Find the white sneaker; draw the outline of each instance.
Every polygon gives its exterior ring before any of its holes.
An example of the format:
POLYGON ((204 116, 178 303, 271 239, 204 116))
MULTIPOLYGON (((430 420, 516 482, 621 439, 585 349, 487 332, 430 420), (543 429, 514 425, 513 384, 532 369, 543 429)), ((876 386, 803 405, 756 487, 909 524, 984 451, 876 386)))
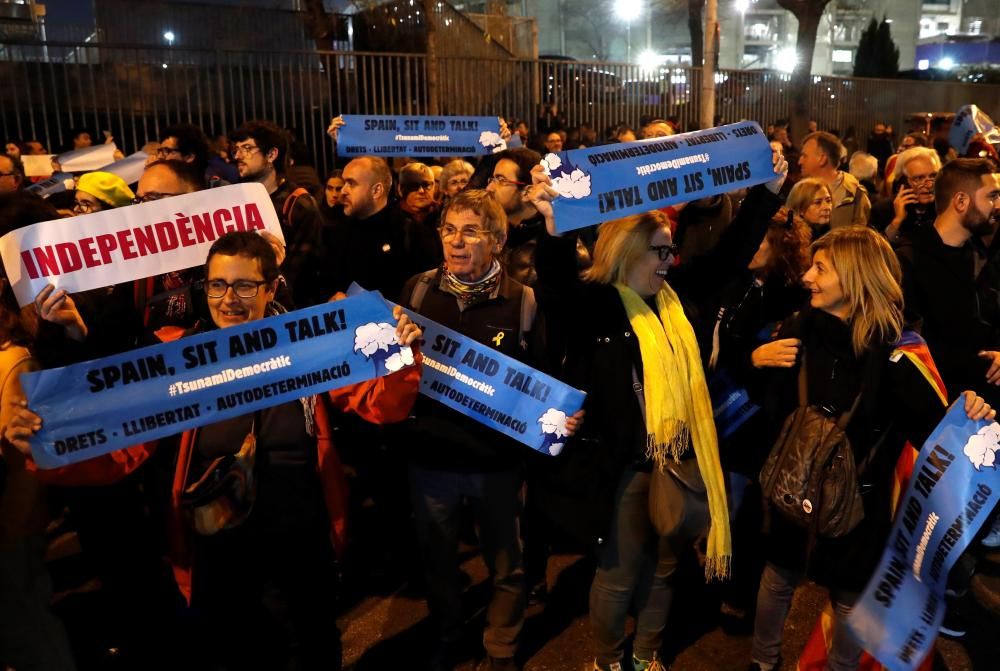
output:
POLYGON ((1000 515, 998 515, 994 521, 990 532, 981 542, 983 546, 991 548, 1000 548, 1000 515))

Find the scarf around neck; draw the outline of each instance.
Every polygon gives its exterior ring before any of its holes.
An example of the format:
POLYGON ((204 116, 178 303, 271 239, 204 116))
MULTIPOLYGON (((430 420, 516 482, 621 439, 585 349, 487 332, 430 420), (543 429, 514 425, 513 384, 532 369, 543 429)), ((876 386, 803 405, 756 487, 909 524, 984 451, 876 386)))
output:
POLYGON ((499 284, 501 277, 501 267, 499 262, 494 259, 489 270, 484 277, 477 281, 472 283, 462 281, 445 267, 441 279, 441 289, 451 294, 457 298, 463 310, 471 306, 488 299, 499 284))
POLYGON ((659 317, 635 291, 623 284, 615 283, 632 329, 639 341, 643 370, 643 387, 647 436, 647 456, 661 472, 665 470, 669 459, 678 461, 691 445, 705 486, 711 522, 707 542, 706 578, 726 578, 730 573, 731 543, 725 483, 719 458, 717 437, 712 406, 694 332, 674 291, 665 282, 654 298, 659 317))

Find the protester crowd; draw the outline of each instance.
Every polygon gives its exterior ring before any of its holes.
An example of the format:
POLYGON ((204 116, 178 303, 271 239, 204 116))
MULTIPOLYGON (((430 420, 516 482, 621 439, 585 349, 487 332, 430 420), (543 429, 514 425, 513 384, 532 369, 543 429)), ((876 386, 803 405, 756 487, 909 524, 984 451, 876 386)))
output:
MULTIPOLYGON (((842 625, 890 537, 895 463, 908 445, 920 446, 956 399, 972 419, 992 419, 1000 402, 1000 168, 989 144, 961 158, 938 133, 895 135, 878 123, 862 150, 853 128, 842 134, 812 128, 794 145, 785 121, 768 126, 774 172, 766 183, 561 234, 555 227, 551 181, 539 165, 545 153, 673 135, 684 130, 672 119, 644 119, 640 127, 572 128, 551 104, 533 124, 509 118, 500 126, 511 147, 489 156, 418 160, 359 156, 320 179, 307 147, 271 121, 252 121, 214 140, 189 123, 167 128, 150 142, 147 165, 134 185, 105 170, 77 175, 73 189, 44 198, 32 193, 20 156, 47 153, 38 141, 9 141, 0 160, 0 235, 44 221, 98 213, 242 182, 265 186, 285 237, 237 231, 216 240, 202 266, 75 294, 49 286, 21 309, 3 269, 0 317, 0 667, 57 671, 79 668, 178 669, 340 669, 338 616, 356 590, 406 587, 426 598, 437 635, 429 659, 405 659, 406 668, 452 669, 462 658, 465 628, 459 545, 476 543, 489 570, 491 591, 482 638, 487 669, 518 669, 526 606, 547 600, 547 559, 557 544, 594 558, 589 604, 596 671, 662 671, 668 613, 689 605, 674 598, 679 565, 697 561, 709 581, 725 579, 721 608, 754 633, 750 669, 781 669, 782 632, 795 589, 807 576, 828 588, 836 616, 826 669, 856 669, 863 651, 842 625), (418 393, 422 359, 396 373, 56 469, 39 469, 31 458, 30 439, 46 420, 27 405, 19 374, 116 354, 343 298, 353 283, 588 393, 583 410, 568 418, 564 443, 544 456, 418 393), (842 433, 860 495, 853 521, 834 529, 804 528, 768 498, 790 417, 808 409, 842 433), (258 481, 258 497, 231 525, 207 529, 184 511, 192 492, 221 468, 241 470, 258 481), (97 584, 104 604, 100 629, 86 628, 64 605, 97 584), (742 392, 746 417, 721 416, 718 399, 742 392), (902 354, 902 344, 922 350, 927 367, 902 354), (634 638, 625 635, 628 615, 635 615, 634 638)), ((961 634, 961 606, 982 549, 1000 547, 996 510, 949 581, 948 628, 961 634)), ((397 308, 396 338, 419 351, 422 331, 397 308)), ((345 121, 338 116, 327 131, 334 143, 345 121)), ((79 130, 73 148, 89 146, 91 133, 79 130)))

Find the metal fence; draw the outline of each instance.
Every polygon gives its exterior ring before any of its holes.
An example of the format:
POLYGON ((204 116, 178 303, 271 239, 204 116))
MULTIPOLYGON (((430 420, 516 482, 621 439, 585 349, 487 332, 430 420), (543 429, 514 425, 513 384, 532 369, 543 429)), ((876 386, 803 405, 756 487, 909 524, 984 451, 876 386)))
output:
MULTIPOLYGON (((139 148, 169 124, 183 121, 197 124, 210 133, 223 133, 249 118, 268 118, 297 131, 299 138, 316 151, 317 167, 323 172, 334 164, 324 130, 337 113, 426 114, 428 109, 427 65, 423 55, 344 52, 253 52, 200 49, 96 46, 92 44, 52 42, 45 44, 0 46, 0 80, 7 82, 0 123, 4 139, 38 139, 55 152, 66 147, 72 127, 111 131, 126 154, 139 148)), ((599 132, 620 122, 637 127, 642 117, 675 117, 685 129, 697 126, 700 69, 674 67, 654 72, 623 64, 516 59, 477 59, 446 57, 438 59, 440 112, 444 114, 499 115, 523 119, 533 126, 543 104, 555 104, 570 125, 589 124, 599 132)), ((896 124, 897 129, 908 112, 957 110, 962 104, 975 103, 996 118, 1000 107, 1000 86, 826 77, 815 76, 810 92, 812 114, 822 128, 846 131, 852 127, 863 138, 877 119, 896 124)), ((723 122, 752 119, 765 123, 787 116, 790 103, 790 77, 771 71, 723 71, 716 74, 717 113, 723 122)))

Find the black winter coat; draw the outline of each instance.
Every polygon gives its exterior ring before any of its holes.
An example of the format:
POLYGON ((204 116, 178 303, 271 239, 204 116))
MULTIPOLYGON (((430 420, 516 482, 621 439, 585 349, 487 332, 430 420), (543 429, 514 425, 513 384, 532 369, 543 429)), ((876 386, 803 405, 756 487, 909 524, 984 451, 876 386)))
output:
MULTIPOLYGON (((854 355, 848 324, 824 312, 808 309, 784 323, 777 338, 801 338, 807 363, 808 400, 811 405, 832 407, 839 414, 850 407, 864 384, 861 403, 846 430, 858 464, 875 446, 879 446, 869 467, 861 477, 865 518, 853 532, 839 539, 820 539, 806 565, 807 533, 774 514, 771 519, 772 525, 766 545, 769 560, 786 568, 800 570, 808 568, 812 578, 831 587, 860 592, 874 570, 888 538, 891 527, 891 499, 894 466, 907 441, 919 448, 945 413, 945 408, 932 387, 907 357, 890 360, 892 346, 872 345, 861 358, 854 355)), ((798 365, 788 369, 766 369, 760 373, 770 379, 765 397, 761 399, 772 445, 784 421, 797 405, 798 365)))

